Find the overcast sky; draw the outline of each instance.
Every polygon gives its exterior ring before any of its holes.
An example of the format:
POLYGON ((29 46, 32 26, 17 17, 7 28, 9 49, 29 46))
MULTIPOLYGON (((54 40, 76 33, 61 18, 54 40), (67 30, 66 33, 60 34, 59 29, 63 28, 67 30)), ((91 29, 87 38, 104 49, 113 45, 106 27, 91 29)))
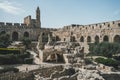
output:
POLYGON ((42 27, 54 28, 58 28, 62 27, 66 25, 75 24, 79 24, 83 25, 96 23, 109 21, 120 20, 120 0, 0 0, 0 22, 6 22, 19 23, 23 23, 23 18, 31 14, 32 18, 35 18, 35 13, 37 6, 39 6, 41 11, 41 19, 42 27))

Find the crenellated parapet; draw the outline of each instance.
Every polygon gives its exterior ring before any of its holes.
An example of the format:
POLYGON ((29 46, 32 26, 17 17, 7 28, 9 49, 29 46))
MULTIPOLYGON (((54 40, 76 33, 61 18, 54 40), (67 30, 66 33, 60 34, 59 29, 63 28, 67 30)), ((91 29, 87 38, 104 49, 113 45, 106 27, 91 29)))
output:
POLYGON ((12 26, 12 23, 6 23, 7 26, 12 26))
POLYGON ((63 27, 63 30, 71 30, 69 31, 74 30, 92 30, 105 29, 116 28, 120 27, 120 20, 116 21, 105 22, 93 24, 83 25, 74 24, 68 25, 63 27))
POLYGON ((64 26, 63 28, 64 30, 68 30, 78 28, 82 27, 84 25, 72 24, 70 25, 64 26))
POLYGON ((5 22, 7 23, 3 22, 0 22, 0 26, 21 26, 26 24, 20 23, 11 23, 5 22))
POLYGON ((21 26, 21 24, 19 23, 14 23, 13 27, 14 26, 21 26))
POLYGON ((57 31, 59 29, 55 28, 41 28, 41 30, 48 31, 57 31))
POLYGON ((11 23, 5 22, 7 23, 3 22, 0 22, 0 28, 19 28, 17 29, 22 28, 32 28, 32 26, 30 27, 26 27, 27 25, 23 23, 11 23))
POLYGON ((4 26, 6 24, 4 22, 0 22, 0 26, 4 26))
MULTIPOLYGON (((57 31, 53 32, 54 36, 59 36, 59 38, 63 41, 69 41, 74 40, 75 42, 75 40, 82 43, 92 42, 96 42, 97 40, 97 38, 100 42, 105 41, 107 41, 112 42, 116 40, 116 36, 118 36, 118 34, 120 38, 120 21, 120 20, 115 21, 105 22, 104 22, 92 24, 84 25, 73 24, 64 26, 62 29, 58 29, 57 31), (71 39, 72 38, 74 39, 71 39)), ((120 40, 120 39, 119 37, 118 39, 120 40)))

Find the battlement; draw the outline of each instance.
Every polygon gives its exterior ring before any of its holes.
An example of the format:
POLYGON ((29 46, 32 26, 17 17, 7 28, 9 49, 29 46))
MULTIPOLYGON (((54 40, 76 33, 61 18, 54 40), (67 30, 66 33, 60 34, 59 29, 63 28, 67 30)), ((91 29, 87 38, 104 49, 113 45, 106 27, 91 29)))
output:
POLYGON ((5 22, 7 23, 3 22, 0 22, 0 27, 7 27, 5 28, 10 27, 25 27, 26 25, 27 24, 21 23, 11 23, 5 22))
POLYGON ((90 27, 88 28, 96 29, 107 28, 114 27, 118 25, 119 22, 120 24, 120 20, 116 21, 104 22, 100 23, 92 24, 85 25, 85 27, 90 27))
POLYGON ((24 24, 28 25, 27 26, 31 24, 31 16, 30 15, 24 18, 24 24))
POLYGON ((56 31, 58 29, 54 28, 42 28, 42 30, 49 31, 56 31))
POLYGON ((82 27, 83 25, 76 24, 72 24, 70 25, 64 26, 65 31, 66 30, 69 29, 73 29, 82 27))
POLYGON ((14 26, 21 26, 21 24, 19 23, 14 23, 14 26))
POLYGON ((12 26, 12 23, 6 23, 7 26, 12 26))
POLYGON ((63 27, 64 30, 75 29, 81 29, 79 30, 86 29, 97 29, 108 28, 118 26, 120 26, 120 20, 115 21, 105 22, 93 24, 83 25, 74 24, 68 25, 63 27))
POLYGON ((6 24, 4 22, 0 22, 0 26, 1 24, 2 26, 6 24))
POLYGON ((21 22, 21 26, 26 26, 26 24, 22 23, 21 22))

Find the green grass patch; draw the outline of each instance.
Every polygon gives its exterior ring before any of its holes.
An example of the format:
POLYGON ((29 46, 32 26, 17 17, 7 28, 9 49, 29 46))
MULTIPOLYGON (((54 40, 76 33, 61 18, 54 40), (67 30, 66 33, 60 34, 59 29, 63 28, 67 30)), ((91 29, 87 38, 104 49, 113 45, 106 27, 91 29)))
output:
POLYGON ((99 57, 100 58, 96 58, 95 61, 102 64, 109 66, 118 67, 119 63, 119 62, 115 60, 110 58, 106 59, 99 57))
POLYGON ((20 54, 20 49, 18 48, 0 48, 0 54, 2 54, 6 55, 7 54, 12 54, 10 53, 15 54, 20 54))
POLYGON ((0 48, 0 50, 21 50, 18 48, 0 48))
POLYGON ((13 64, 27 64, 30 63, 28 64, 32 63, 32 59, 28 59, 30 58, 30 54, 29 53, 26 53, 22 54, 5 54, 7 55, 0 54, 0 65, 4 65, 13 64), (27 62, 26 60, 27 58, 27 62))

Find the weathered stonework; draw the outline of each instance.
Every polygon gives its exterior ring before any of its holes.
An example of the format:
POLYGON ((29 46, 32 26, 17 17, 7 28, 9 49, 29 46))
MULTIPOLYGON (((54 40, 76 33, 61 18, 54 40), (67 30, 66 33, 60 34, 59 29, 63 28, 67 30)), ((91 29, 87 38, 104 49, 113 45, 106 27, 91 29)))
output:
POLYGON ((100 42, 106 41, 111 42, 120 42, 120 20, 116 21, 106 22, 94 24, 86 25, 80 25, 74 24, 66 26, 62 27, 64 28, 58 29, 42 28, 41 29, 40 12, 39 7, 37 7, 36 14, 36 19, 31 19, 31 16, 28 16, 24 18, 24 23, 21 24, 17 23, 6 23, 0 22, 0 33, 5 32, 10 35, 10 40, 15 41, 21 40, 25 37, 27 37, 32 40, 38 41, 38 38, 41 33, 42 35, 42 40, 44 44, 48 43, 48 33, 50 36, 52 41, 54 42, 58 41, 73 42, 79 42, 81 46, 85 47, 86 54, 87 53, 89 52, 87 51, 89 47, 87 44, 89 43, 100 42))
POLYGON ((81 25, 71 24, 73 25, 66 26, 63 28, 53 32, 54 37, 55 36, 58 36, 59 37, 61 41, 80 42, 80 45, 84 47, 85 47, 86 51, 85 49, 85 53, 86 53, 90 52, 88 50, 89 46, 87 45, 88 43, 101 42, 105 41, 110 42, 120 42, 120 20, 116 21, 114 21, 101 23, 86 25, 81 25))
POLYGON ((24 23, 8 23, 0 22, 0 33, 3 33, 4 32, 10 35, 10 40, 13 41, 18 41, 23 40, 24 37, 26 37, 30 39, 30 40, 37 41, 40 34, 40 33, 47 34, 51 32, 49 31, 53 31, 56 29, 41 28, 40 13, 39 7, 37 7, 36 14, 36 19, 32 19, 30 15, 24 18, 24 23))

